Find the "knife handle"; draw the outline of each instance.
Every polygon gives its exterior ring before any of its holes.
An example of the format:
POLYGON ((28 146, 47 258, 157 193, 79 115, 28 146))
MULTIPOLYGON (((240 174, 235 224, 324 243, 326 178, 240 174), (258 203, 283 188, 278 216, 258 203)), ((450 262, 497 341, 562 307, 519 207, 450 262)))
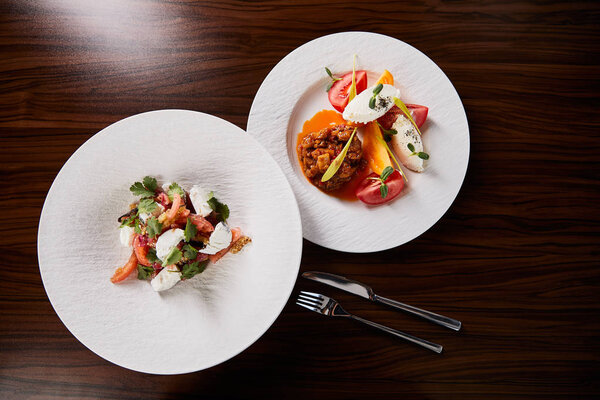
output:
POLYGON ((374 297, 374 301, 399 309, 437 324, 451 329, 457 331, 461 330, 461 322, 457 320, 434 313, 390 299, 376 295, 374 297))

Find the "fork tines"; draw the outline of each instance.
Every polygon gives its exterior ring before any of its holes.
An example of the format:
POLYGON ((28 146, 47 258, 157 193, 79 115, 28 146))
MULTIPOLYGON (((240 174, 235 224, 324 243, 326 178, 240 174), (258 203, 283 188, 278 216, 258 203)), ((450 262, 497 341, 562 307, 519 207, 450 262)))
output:
POLYGON ((320 312, 322 307, 324 307, 326 303, 326 300, 324 296, 317 293, 301 291, 296 303, 298 305, 308 309, 316 312, 320 312))

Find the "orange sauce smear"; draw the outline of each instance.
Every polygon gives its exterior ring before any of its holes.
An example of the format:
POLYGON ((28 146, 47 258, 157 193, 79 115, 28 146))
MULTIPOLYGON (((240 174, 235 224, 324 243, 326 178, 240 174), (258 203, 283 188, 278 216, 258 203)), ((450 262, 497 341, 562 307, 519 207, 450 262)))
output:
MULTIPOLYGON (((334 110, 321 110, 315 114, 312 118, 304 122, 302 130, 297 136, 296 149, 299 160, 301 155, 298 152, 298 144, 308 135, 313 132, 316 132, 334 125, 343 124, 351 126, 362 126, 344 120, 341 114, 334 110)), ((343 186, 336 190, 328 192, 319 189, 324 193, 343 200, 350 201, 357 201, 355 191, 358 186, 371 171, 369 167, 367 166, 356 171, 355 176, 343 186)), ((311 181, 305 176, 307 180, 311 181)))

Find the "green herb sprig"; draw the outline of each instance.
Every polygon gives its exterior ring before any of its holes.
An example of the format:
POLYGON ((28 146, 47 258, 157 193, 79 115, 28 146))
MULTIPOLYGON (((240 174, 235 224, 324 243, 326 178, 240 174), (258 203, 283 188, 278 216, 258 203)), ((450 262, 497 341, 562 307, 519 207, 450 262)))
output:
POLYGON ((216 216, 217 220, 222 222, 227 220, 230 212, 228 207, 226 204, 222 203, 214 196, 213 192, 210 192, 207 202, 213 211, 217 214, 216 216))
POLYGON ((415 149, 414 145, 412 143, 408 143, 407 146, 407 148, 413 153, 409 155, 412 156, 416 155, 420 158, 424 160, 428 160, 430 158, 428 154, 424 152, 416 152, 415 149))
POLYGON ((376 103, 376 98, 383 88, 383 84, 379 83, 373 90, 373 94, 369 102, 369 108, 374 109, 375 109, 376 103))
POLYGON ((181 260, 182 256, 182 251, 175 247, 171 251, 165 258, 163 261, 163 265, 165 266, 174 265, 178 263, 181 260))
POLYGON ((197 228, 192 222, 190 218, 187 218, 186 227, 185 225, 184 234, 184 240, 189 243, 196 235, 197 233, 197 228))
POLYGON ((334 76, 329 68, 325 67, 325 70, 327 74, 331 79, 331 81, 326 88, 327 93, 330 90, 334 83, 342 79, 343 78, 338 78, 334 76))
POLYGON ((172 201, 173 199, 173 194, 178 193, 182 199, 185 199, 185 192, 176 182, 172 182, 174 183, 171 183, 168 189, 167 194, 170 200, 172 201))
POLYGON ((162 265, 162 264, 161 260, 157 257, 156 250, 155 248, 150 248, 147 253, 146 256, 147 259, 152 263, 156 263, 162 265))
POLYGON ((146 232, 150 238, 154 238, 162 232, 163 227, 156 217, 152 217, 147 220, 146 232))
POLYGON ((187 244, 182 247, 184 257, 189 260, 194 260, 197 256, 199 251, 192 246, 188 244, 187 244))
POLYGON ((145 280, 149 279, 154 272, 154 268, 145 266, 141 264, 138 264, 137 269, 138 269, 138 273, 137 278, 140 280, 145 280))
POLYGON ((182 278, 185 279, 189 279, 200 273, 201 273, 205 270, 208 263, 208 260, 206 260, 202 262, 197 261, 192 263, 186 264, 182 267, 182 278))
POLYGON ((143 198, 154 197, 157 186, 157 182, 155 178, 148 176, 144 177, 142 182, 136 182, 130 187, 130 191, 135 195, 139 196, 143 198))
POLYGON ((392 136, 397 134, 398 133, 397 130, 393 129, 385 129, 377 120, 377 124, 382 132, 384 140, 387 142, 390 142, 392 138, 392 136))
POLYGON ((379 181, 381 182, 380 189, 380 194, 382 198, 386 198, 388 194, 389 190, 389 189, 385 182, 394 171, 394 168, 390 166, 386 166, 379 177, 371 177, 367 179, 379 181))

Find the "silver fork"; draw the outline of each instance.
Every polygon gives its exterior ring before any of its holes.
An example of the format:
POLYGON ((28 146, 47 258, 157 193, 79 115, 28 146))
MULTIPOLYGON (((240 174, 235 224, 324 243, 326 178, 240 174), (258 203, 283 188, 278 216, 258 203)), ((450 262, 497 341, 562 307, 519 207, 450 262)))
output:
POLYGON ((430 342, 391 328, 369 321, 355 315, 351 314, 344 310, 336 300, 320 294, 311 292, 301 291, 296 304, 310 310, 327 316, 344 317, 352 319, 361 322, 370 326, 384 331, 398 337, 433 351, 437 353, 441 353, 443 348, 441 345, 430 342))

